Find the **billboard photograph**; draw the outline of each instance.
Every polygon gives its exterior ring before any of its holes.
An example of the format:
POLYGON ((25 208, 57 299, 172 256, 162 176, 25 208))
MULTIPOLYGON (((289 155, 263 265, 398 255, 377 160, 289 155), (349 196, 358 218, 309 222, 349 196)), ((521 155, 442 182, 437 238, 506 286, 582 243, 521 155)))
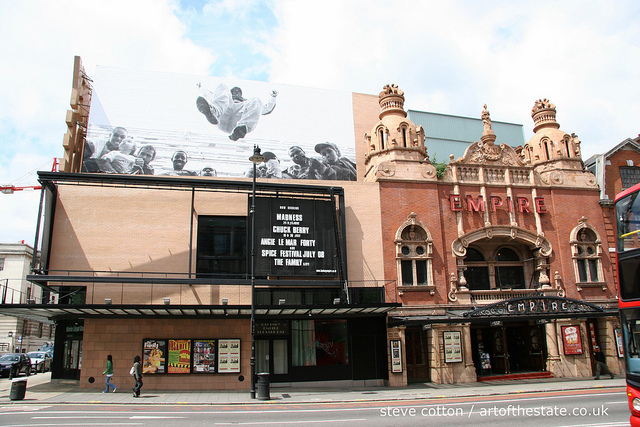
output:
POLYGON ((257 169, 256 178, 331 180, 356 180, 355 147, 352 93, 236 79, 128 70, 98 66, 94 77, 90 113, 82 165, 82 172, 177 176, 226 177, 253 177, 253 165, 248 159, 253 153, 254 144, 260 147, 266 160, 257 169))

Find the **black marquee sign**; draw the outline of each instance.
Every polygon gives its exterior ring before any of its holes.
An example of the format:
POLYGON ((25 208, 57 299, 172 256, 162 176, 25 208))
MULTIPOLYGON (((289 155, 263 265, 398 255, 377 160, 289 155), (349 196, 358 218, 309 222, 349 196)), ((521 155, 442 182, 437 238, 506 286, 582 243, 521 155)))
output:
POLYGON ((464 314, 467 317, 515 316, 557 315, 564 314, 575 314, 604 313, 603 309, 592 304, 576 300, 565 298, 549 296, 539 296, 535 297, 524 297, 507 300, 479 308, 464 314))
POLYGON ((256 249, 256 274, 260 276, 338 277, 338 257, 336 229, 336 210, 333 202, 326 200, 267 197, 256 197, 255 203, 256 249))

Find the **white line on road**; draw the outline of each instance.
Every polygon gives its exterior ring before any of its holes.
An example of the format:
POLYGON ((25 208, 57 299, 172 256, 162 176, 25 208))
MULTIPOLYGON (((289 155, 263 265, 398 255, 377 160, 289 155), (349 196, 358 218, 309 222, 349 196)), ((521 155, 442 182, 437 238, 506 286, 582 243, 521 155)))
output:
POLYGON ((627 422, 616 422, 612 423, 610 422, 606 422, 608 423, 588 424, 572 424, 564 426, 556 426, 559 427, 606 427, 623 426, 627 426, 630 424, 627 422))
POLYGON ((240 423, 236 422, 230 423, 214 423, 214 425, 267 425, 274 424, 278 425, 291 424, 296 424, 319 423, 341 423, 357 421, 368 421, 365 419, 342 419, 340 420, 308 420, 294 421, 290 421, 258 422, 250 422, 240 423))
MULTIPOLYGON (((63 424, 55 424, 56 427, 65 426, 103 426, 106 424, 103 422, 101 423, 93 423, 89 424, 85 423, 63 424)), ((24 425, 12 424, 11 427, 51 427, 51 424, 26 424, 24 425)), ((132 426, 143 425, 142 423, 108 423, 109 426, 132 426)))

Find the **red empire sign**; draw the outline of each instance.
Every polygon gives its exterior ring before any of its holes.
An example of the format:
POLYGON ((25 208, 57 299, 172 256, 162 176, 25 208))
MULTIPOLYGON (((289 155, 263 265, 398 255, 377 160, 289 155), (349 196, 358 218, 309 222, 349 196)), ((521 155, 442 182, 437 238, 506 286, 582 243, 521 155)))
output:
POLYGON ((544 203, 544 197, 537 197, 533 198, 533 203, 529 198, 519 196, 514 199, 508 196, 504 199, 499 196, 489 196, 488 204, 482 195, 478 195, 475 199, 470 195, 463 196, 456 194, 449 195, 450 205, 450 209, 455 212, 466 210, 470 212, 484 212, 487 208, 492 212, 496 212, 498 208, 506 209, 509 212, 516 210, 521 213, 532 213, 534 209, 536 213, 543 214, 548 212, 544 203))

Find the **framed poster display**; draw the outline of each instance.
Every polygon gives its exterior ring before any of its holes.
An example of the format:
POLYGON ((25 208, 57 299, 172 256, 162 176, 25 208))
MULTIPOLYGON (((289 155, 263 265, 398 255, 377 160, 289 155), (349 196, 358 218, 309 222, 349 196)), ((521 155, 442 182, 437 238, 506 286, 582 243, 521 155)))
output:
POLYGON ((218 339, 218 373, 236 373, 240 372, 240 339, 218 339))
POLYGON ((457 331, 450 331, 448 332, 443 332, 444 350, 446 363, 459 362, 463 362, 462 355, 461 332, 457 331))
POLYGON ((561 326, 562 333, 562 337, 564 346, 564 355, 579 355, 583 354, 583 350, 582 346, 581 335, 579 326, 561 326))
POLYGON ((191 340, 168 340, 168 367, 167 371, 169 374, 180 373, 191 373, 191 340))
POLYGON ((166 368, 167 352, 167 340, 149 339, 145 339, 143 342, 143 375, 152 374, 163 374, 167 372, 166 368))
POLYGON ((192 373, 215 373, 217 368, 217 340, 193 340, 192 350, 193 356, 192 373))
POLYGON ((401 342, 400 340, 391 340, 391 350, 392 372, 395 373, 399 373, 403 371, 402 363, 401 342))
POLYGON ((622 329, 614 329, 615 339, 618 356, 619 358, 623 358, 624 356, 624 347, 622 333, 622 329))

